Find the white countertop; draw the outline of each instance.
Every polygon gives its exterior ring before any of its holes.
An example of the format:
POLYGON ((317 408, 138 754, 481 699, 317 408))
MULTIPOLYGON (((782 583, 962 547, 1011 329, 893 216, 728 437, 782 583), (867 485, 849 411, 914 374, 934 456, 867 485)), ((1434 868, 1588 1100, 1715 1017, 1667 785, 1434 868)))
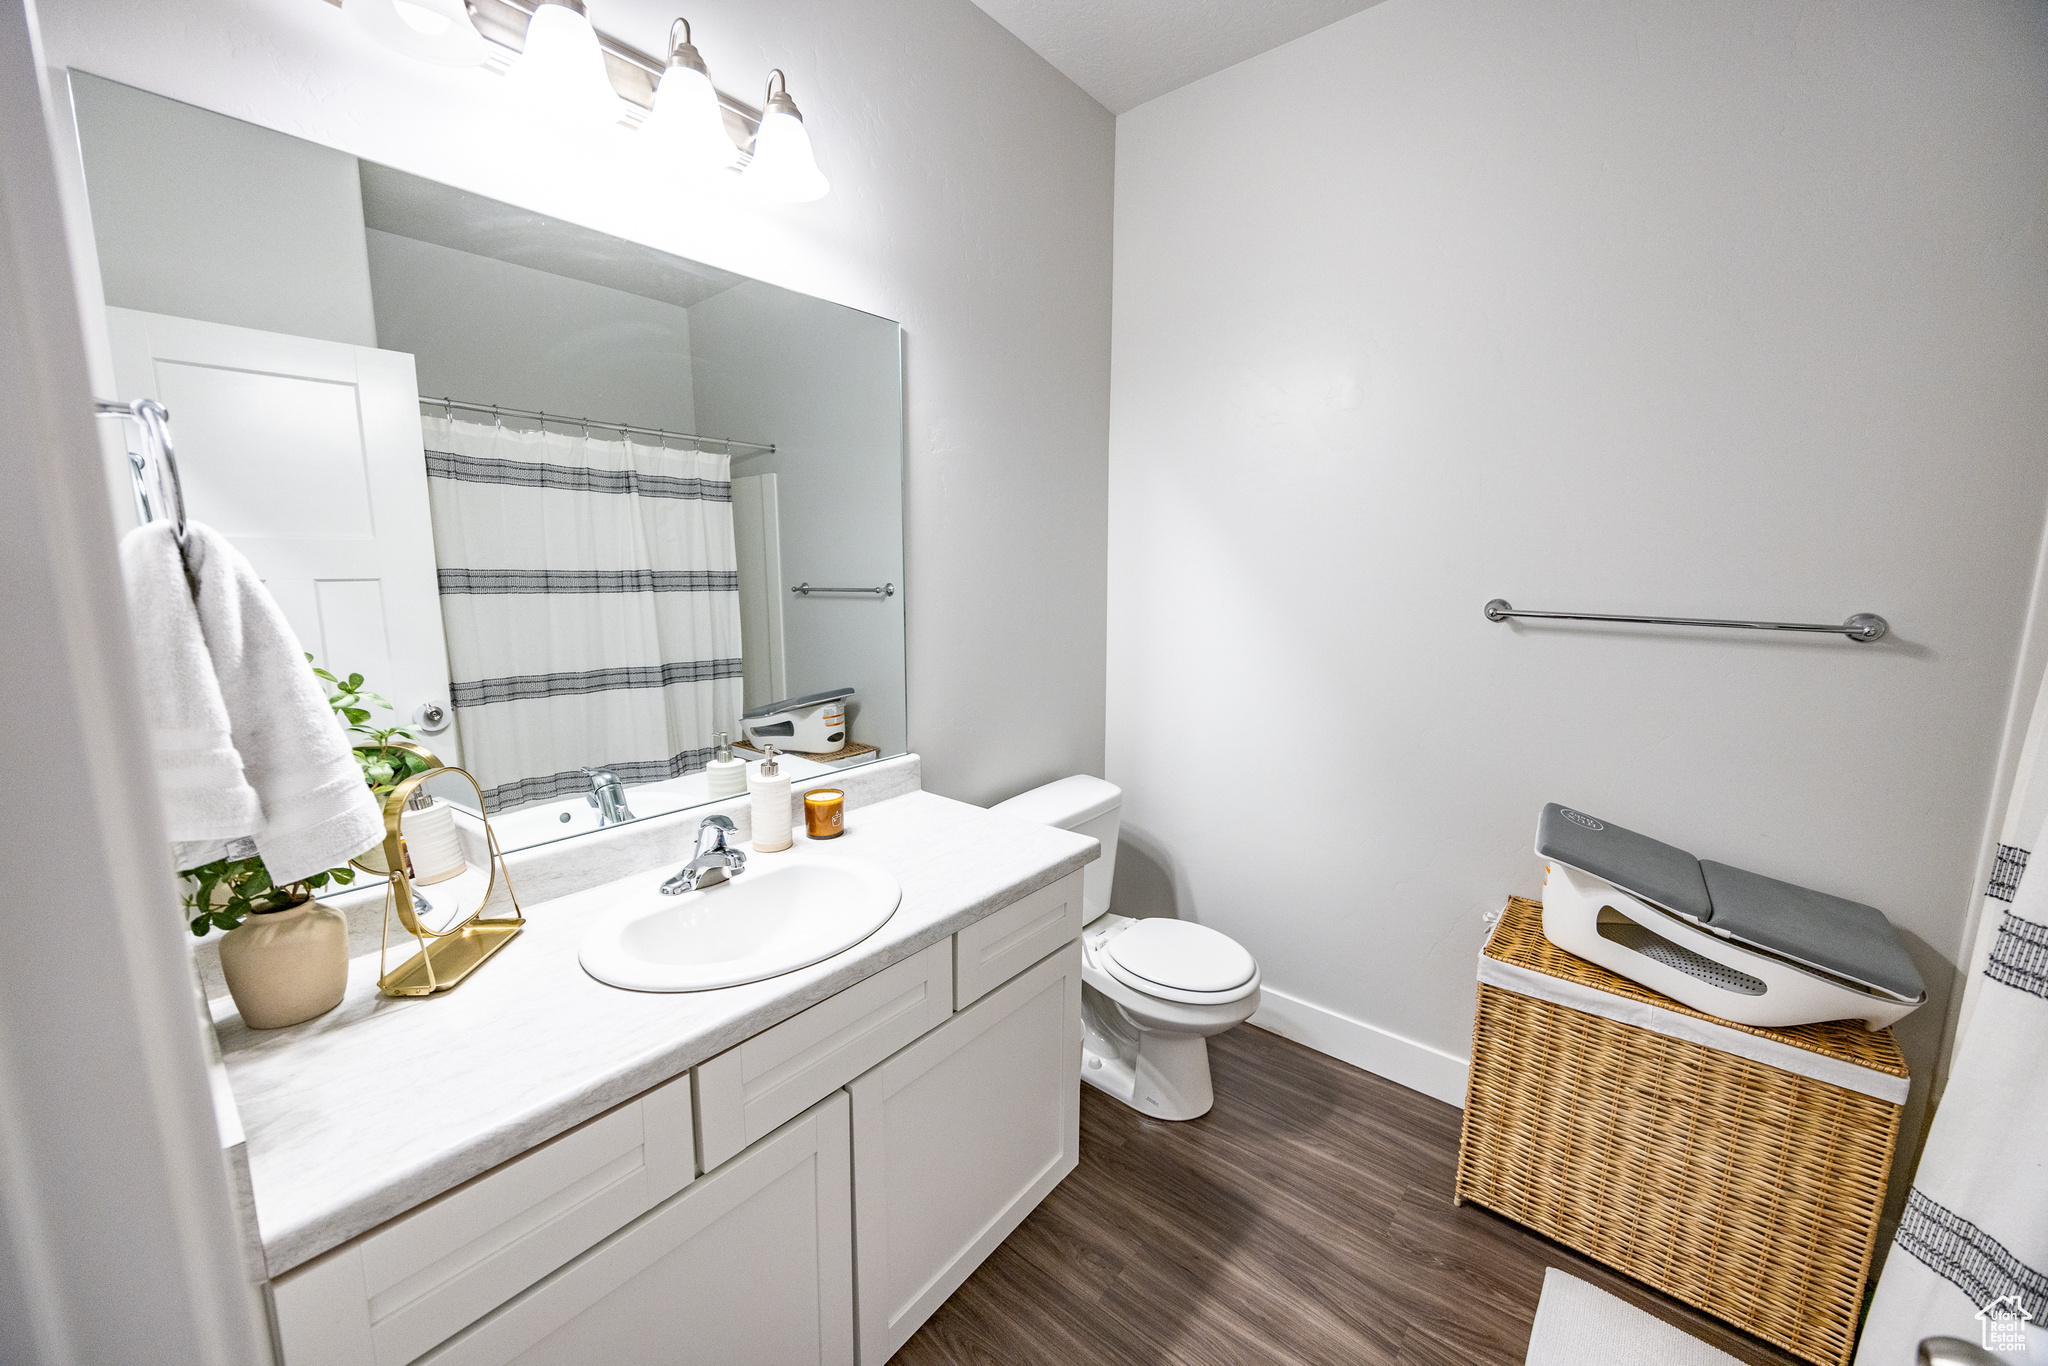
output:
POLYGON ((898 912, 868 939, 819 964, 761 982, 700 993, 637 993, 607 986, 584 974, 576 955, 583 929, 619 897, 656 884, 673 869, 666 866, 526 907, 526 930, 461 986, 442 996, 398 1001, 377 994, 375 954, 353 960, 347 997, 334 1011, 301 1025, 266 1032, 247 1029, 226 1001, 217 1004, 216 1023, 246 1142, 256 1213, 269 1272, 273 1277, 700 1063, 1095 859, 1100 847, 1089 837, 1023 822, 921 791, 851 810, 841 839, 797 844, 819 854, 862 858, 890 870, 904 889, 898 912))

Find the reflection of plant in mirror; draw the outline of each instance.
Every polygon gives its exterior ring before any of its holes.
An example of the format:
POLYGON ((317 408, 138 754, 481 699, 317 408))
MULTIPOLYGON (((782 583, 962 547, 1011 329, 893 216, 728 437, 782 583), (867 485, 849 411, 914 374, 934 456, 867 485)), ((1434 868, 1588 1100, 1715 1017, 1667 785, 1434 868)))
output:
MULTIPOLYGON (((375 728, 366 724, 371 718, 370 704, 392 711, 392 704, 382 696, 366 689, 364 676, 355 672, 344 678, 314 666, 313 673, 333 690, 328 699, 332 710, 348 723, 349 734, 355 738, 355 754, 368 784, 381 802, 404 778, 427 771, 431 766, 422 756, 397 746, 394 742, 417 740, 412 731, 402 726, 375 728)), ((312 664, 314 656, 307 654, 307 663, 312 664)))
POLYGON ((306 901, 331 883, 341 887, 353 882, 356 873, 350 868, 332 869, 281 887, 274 885, 260 857, 225 858, 185 871, 180 875, 188 889, 181 898, 190 915, 189 925, 195 936, 203 936, 212 929, 231 930, 242 924, 248 915, 284 910, 306 901))

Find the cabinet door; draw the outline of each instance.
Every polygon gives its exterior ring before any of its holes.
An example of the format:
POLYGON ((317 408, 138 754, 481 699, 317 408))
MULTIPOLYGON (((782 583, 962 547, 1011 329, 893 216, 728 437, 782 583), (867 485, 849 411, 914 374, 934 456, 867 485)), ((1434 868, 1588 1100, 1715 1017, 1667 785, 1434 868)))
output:
POLYGON ((274 1280, 271 1292, 285 1366, 402 1366, 535 1283, 690 1183, 694 1171, 689 1077, 675 1079, 274 1280))
POLYGON ((1076 940, 852 1083, 859 1343, 864 1366, 880 1366, 1078 1162, 1081 956, 1076 940))
POLYGON ((837 1093, 422 1360, 421 1366, 838 1366, 854 1361, 851 1218, 847 1095, 837 1093))

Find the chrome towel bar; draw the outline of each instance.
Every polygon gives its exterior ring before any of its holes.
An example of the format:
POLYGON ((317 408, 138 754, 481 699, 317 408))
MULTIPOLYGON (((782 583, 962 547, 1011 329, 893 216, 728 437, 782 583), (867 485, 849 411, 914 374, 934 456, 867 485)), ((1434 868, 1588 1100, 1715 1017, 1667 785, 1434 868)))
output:
POLYGON ((135 421, 141 429, 149 450, 149 458, 130 450, 128 457, 141 521, 147 523, 166 516, 172 522, 174 537, 182 552, 187 539, 188 521, 182 483, 173 447, 167 407, 154 398, 145 398, 129 404, 95 398, 94 411, 97 416, 113 416, 135 421), (144 475, 153 464, 158 497, 153 505, 144 475))
POLYGON ((871 587, 828 587, 810 585, 807 581, 794 586, 789 590, 794 594, 808 596, 814 593, 873 595, 879 597, 892 597, 895 591, 893 582, 871 587))
POLYGON ((1874 642, 1888 634, 1889 624, 1883 617, 1873 613, 1856 613, 1839 625, 1741 620, 1679 618, 1673 617, 1560 612, 1514 609, 1506 600, 1497 598, 1486 603, 1484 610, 1488 621, 1499 622, 1514 618, 1523 618, 1685 626, 1791 632, 1840 634, 1860 643, 1874 642))

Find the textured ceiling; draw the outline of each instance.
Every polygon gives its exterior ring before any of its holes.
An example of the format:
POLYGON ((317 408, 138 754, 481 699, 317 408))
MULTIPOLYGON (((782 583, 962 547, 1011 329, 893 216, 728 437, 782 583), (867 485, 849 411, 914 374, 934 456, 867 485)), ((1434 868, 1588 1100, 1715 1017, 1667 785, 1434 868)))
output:
POLYGON ((983 10, 1116 115, 1166 93, 1369 7, 1377 0, 973 0, 983 10))
POLYGON ((686 307, 743 283, 745 278, 673 255, 366 161, 360 163, 366 227, 686 307))

